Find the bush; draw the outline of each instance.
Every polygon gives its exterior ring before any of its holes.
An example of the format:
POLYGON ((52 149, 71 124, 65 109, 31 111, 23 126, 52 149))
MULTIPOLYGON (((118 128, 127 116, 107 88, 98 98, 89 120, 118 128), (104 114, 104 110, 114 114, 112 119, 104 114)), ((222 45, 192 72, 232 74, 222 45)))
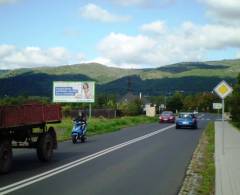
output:
POLYGON ((136 100, 133 100, 129 102, 125 102, 121 103, 119 107, 121 111, 124 114, 122 115, 133 116, 141 114, 142 110, 141 106, 142 104, 142 102, 138 99, 134 99, 136 100))

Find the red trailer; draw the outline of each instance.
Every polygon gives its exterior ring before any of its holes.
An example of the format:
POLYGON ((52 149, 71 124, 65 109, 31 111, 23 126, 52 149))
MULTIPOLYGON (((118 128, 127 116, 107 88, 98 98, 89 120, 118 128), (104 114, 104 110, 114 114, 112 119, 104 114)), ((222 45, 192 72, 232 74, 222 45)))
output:
POLYGON ((47 124, 56 123, 61 122, 62 115, 60 105, 26 104, 27 105, 15 106, 4 106, 0 107, 0 173, 5 173, 9 171, 11 167, 12 163, 12 148, 36 148, 39 160, 44 161, 48 161, 52 158, 53 150, 57 148, 57 142, 56 133, 53 127, 47 127, 47 124))

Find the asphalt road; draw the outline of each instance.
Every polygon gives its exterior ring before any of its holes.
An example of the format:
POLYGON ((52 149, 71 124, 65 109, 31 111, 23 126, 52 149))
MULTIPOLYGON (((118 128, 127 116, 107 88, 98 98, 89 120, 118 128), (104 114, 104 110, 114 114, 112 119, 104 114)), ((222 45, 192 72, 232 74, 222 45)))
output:
POLYGON ((36 195, 45 194, 56 194, 60 195, 71 194, 95 195, 96 194, 111 195, 115 194, 144 195, 172 195, 177 194, 184 178, 185 172, 203 129, 204 129, 209 121, 217 119, 215 115, 205 114, 199 121, 199 127, 197 130, 183 129, 176 130, 172 124, 155 124, 141 125, 130 128, 126 128, 120 131, 98 136, 90 137, 86 143, 73 145, 71 142, 64 142, 59 144, 59 148, 55 153, 52 162, 48 163, 41 163, 38 161, 34 150, 14 150, 14 164, 12 172, 6 175, 0 175, 0 194, 20 194, 25 195, 32 194, 36 195))

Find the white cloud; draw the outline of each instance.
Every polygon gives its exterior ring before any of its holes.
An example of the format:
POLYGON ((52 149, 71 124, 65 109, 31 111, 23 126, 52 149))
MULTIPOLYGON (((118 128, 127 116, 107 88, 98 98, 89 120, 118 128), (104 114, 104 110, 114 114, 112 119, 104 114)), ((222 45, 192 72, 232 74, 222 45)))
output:
POLYGON ((199 0, 207 5, 207 13, 210 18, 216 22, 219 22, 229 24, 239 24, 240 22, 240 1, 238 0, 199 0))
POLYGON ((99 43, 98 48, 102 58, 107 58, 113 64, 124 67, 128 64, 130 68, 133 64, 138 67, 155 67, 183 61, 193 61, 206 60, 205 58, 208 51, 213 50, 233 48, 240 48, 240 27, 236 28, 232 27, 227 28, 222 25, 196 25, 190 22, 186 22, 174 29, 169 29, 167 30, 159 36, 152 36, 151 34, 143 35, 129 36, 124 34, 112 33, 106 37, 99 43))
POLYGON ((15 46, 13 45, 0 45, 0 59, 5 56, 10 54, 15 50, 15 46))
POLYGON ((114 63, 119 64, 126 64, 124 63, 133 64, 140 64, 145 56, 139 54, 147 53, 152 50, 155 46, 155 44, 156 44, 154 40, 146 36, 139 35, 135 37, 128 36, 123 34, 111 33, 111 34, 101 41, 101 42, 98 47, 98 48, 103 55, 104 58, 107 58, 114 63))
POLYGON ((117 22, 122 21, 122 22, 130 20, 130 17, 128 16, 122 16, 113 14, 106 10, 94 4, 87 4, 81 8, 81 16, 88 19, 96 21, 105 22, 117 22))
POLYGON ((176 2, 176 0, 108 0, 115 3, 116 3, 120 5, 127 6, 137 6, 141 7, 150 8, 148 7, 153 8, 164 7, 172 4, 176 2))
POLYGON ((82 54, 73 54, 71 53, 66 49, 62 47, 59 47, 44 49, 37 47, 28 47, 21 49, 19 49, 12 45, 0 45, 0 69, 9 69, 25 67, 25 68, 29 67, 46 66, 55 66, 62 65, 66 64, 79 63, 84 60, 84 55, 82 54))
POLYGON ((236 58, 240 59, 240 49, 236 54, 236 58))
POLYGON ((63 35, 70 38, 78 38, 81 34, 82 33, 78 30, 70 28, 66 28, 63 32, 63 35))
POLYGON ((112 1, 125 6, 134 5, 147 5, 149 2, 149 0, 110 0, 112 1))
POLYGON ((141 26, 141 30, 144 32, 160 34, 165 32, 166 30, 165 22, 163 21, 154 21, 154 22, 147 24, 145 24, 141 26))

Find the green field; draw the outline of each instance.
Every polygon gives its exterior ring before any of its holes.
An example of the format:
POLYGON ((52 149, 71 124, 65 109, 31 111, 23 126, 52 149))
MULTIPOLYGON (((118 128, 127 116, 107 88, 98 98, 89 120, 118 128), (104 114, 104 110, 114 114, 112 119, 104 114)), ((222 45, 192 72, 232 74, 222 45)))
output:
MULTIPOLYGON (((88 122, 88 126, 87 135, 90 136, 106 133, 113 132, 121 129, 127 127, 136 126, 134 125, 149 123, 153 123, 158 121, 158 118, 154 118, 143 116, 133 116, 131 117, 124 117, 111 119, 101 118, 91 118, 88 122)), ((71 118, 66 118, 59 124, 55 124, 54 126, 57 132, 57 136, 59 141, 67 140, 71 138, 71 132, 73 124, 73 122, 71 118)))

